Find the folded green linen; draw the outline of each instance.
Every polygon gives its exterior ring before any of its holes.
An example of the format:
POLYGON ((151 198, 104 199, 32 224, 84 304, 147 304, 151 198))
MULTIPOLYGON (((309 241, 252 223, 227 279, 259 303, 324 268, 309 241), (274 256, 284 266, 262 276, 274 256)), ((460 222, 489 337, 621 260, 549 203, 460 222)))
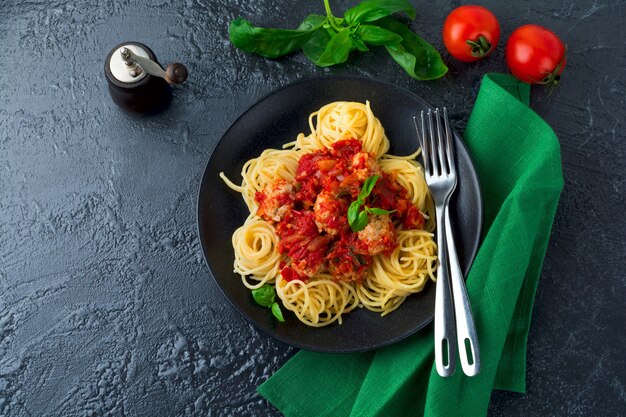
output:
POLYGON ((563 182, 559 143, 553 130, 528 107, 530 87, 505 74, 487 74, 484 78, 464 135, 464 139, 481 180, 485 210, 484 239, 467 279, 467 287, 473 310, 481 352, 482 369, 479 375, 471 378, 464 375, 459 363, 455 374, 449 378, 439 378, 434 365, 432 325, 401 342, 374 352, 359 354, 328 354, 300 351, 274 375, 258 388, 258 392, 289 417, 322 416, 342 417, 395 416, 486 416, 492 388, 525 392, 526 345, 534 296, 563 182))

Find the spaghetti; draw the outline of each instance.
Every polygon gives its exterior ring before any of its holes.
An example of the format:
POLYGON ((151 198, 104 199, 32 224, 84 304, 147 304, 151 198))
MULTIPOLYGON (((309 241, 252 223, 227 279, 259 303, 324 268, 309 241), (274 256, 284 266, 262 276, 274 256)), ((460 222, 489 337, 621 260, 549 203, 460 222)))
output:
POLYGON ((422 290, 429 279, 434 281, 437 264, 437 251, 432 232, 435 227, 433 202, 424 179, 422 168, 415 160, 419 152, 406 156, 388 155, 389 141, 380 122, 371 111, 369 103, 334 102, 324 106, 309 116, 310 134, 298 134, 295 141, 286 144, 283 149, 267 149, 258 157, 245 162, 241 172, 242 182, 238 185, 219 173, 229 187, 241 194, 251 214, 233 234, 232 241, 235 254, 234 271, 241 276, 244 285, 252 290, 267 284, 275 285, 277 294, 284 306, 295 314, 298 319, 309 326, 320 327, 336 322, 341 324, 343 315, 360 306, 385 315, 397 309, 408 296, 422 290), (349 202, 362 198, 362 189, 368 181, 374 184, 362 201, 366 223, 358 232, 348 220, 349 202))

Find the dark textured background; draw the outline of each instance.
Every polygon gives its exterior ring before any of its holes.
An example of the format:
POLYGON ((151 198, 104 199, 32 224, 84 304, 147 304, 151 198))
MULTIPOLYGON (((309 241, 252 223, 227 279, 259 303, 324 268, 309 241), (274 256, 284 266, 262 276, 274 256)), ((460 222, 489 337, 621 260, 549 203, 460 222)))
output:
MULTIPOLYGON (((200 250, 195 221, 196 191, 209 153, 230 123, 249 105, 279 86, 300 78, 333 73, 369 75, 404 86, 436 104, 449 106, 455 127, 463 131, 484 72, 505 70, 502 41, 492 58, 472 65, 455 62, 445 53, 451 72, 442 80, 422 83, 412 80, 381 51, 365 54, 338 68, 317 69, 300 54, 273 62, 237 51, 227 41, 227 23, 240 14, 261 25, 289 26, 298 23, 307 13, 323 11, 321 1, 242 1, 48 0, 21 2, 8 0, 0 3, 0 376, 0 416, 114 416, 279 415, 254 392, 295 350, 258 333, 228 304, 210 278, 200 250), (139 40, 151 46, 163 63, 177 60, 188 64, 191 80, 176 91, 172 108, 157 116, 145 118, 124 114, 110 101, 102 70, 104 57, 115 44, 127 40, 139 40)), ((539 286, 529 341, 527 394, 493 393, 490 416, 618 416, 626 409, 624 347, 626 222, 624 217, 626 177, 624 122, 626 69, 625 42, 626 2, 613 0, 491 2, 482 2, 498 15, 505 40, 515 27, 532 21, 550 27, 570 46, 563 84, 549 96, 541 87, 533 89, 533 108, 552 125, 561 140, 565 185, 539 286)), ((447 13, 460 2, 414 2, 419 16, 413 27, 442 51, 440 28, 447 13)), ((331 2, 338 13, 354 2, 331 2)))

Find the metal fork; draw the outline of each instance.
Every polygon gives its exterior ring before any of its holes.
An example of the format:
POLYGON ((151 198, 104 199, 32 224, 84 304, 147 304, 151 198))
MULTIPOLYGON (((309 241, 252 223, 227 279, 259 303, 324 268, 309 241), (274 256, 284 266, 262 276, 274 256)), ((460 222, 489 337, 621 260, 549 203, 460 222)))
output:
POLYGON ((459 264, 450 220, 449 207, 450 198, 455 190, 457 183, 453 137, 449 124, 446 107, 443 111, 444 126, 442 126, 439 109, 427 111, 428 127, 428 136, 423 110, 420 115, 421 123, 421 134, 415 117, 414 121, 418 139, 421 145, 424 162, 425 178, 435 202, 437 223, 437 239, 439 260, 440 264, 437 273, 435 313, 435 356, 437 371, 441 376, 446 377, 454 373, 456 364, 455 353, 458 346, 462 368, 466 375, 475 376, 480 370, 480 360, 479 347, 474 322, 462 272, 459 264))

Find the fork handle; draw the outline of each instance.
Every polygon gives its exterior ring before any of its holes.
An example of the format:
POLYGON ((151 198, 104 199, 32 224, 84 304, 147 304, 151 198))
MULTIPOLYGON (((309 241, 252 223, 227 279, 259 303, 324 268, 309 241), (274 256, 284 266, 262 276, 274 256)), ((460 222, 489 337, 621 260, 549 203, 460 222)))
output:
POLYGON ((469 376, 474 376, 480 372, 480 351, 474 321, 462 271, 459 264, 449 213, 449 206, 447 206, 444 213, 445 220, 446 240, 449 264, 455 315, 456 331, 460 360, 462 368, 465 374, 469 376))
MULTIPOLYGON (((449 269, 447 255, 447 241, 446 226, 444 221, 439 220, 437 223, 437 239, 439 262, 437 273, 434 328, 434 344, 436 369, 439 375, 443 377, 451 376, 454 373, 456 365, 456 344, 454 311, 449 273, 449 269)), ((438 219, 444 219, 444 205, 438 205, 436 209, 438 219)))

